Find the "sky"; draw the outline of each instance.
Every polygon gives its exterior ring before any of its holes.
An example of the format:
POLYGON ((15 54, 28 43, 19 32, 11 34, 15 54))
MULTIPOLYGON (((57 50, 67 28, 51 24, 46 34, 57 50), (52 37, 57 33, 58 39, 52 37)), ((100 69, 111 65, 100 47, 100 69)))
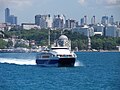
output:
POLYGON ((113 15, 115 19, 115 21, 120 21, 120 0, 0 0, 0 22, 4 22, 5 18, 4 20, 5 15, 4 17, 5 12, 5 8, 9 8, 11 14, 17 16, 18 18, 18 24, 20 24, 24 22, 29 23, 34 23, 34 19, 35 15, 40 14, 51 14, 51 16, 59 14, 63 14, 65 15, 67 19, 74 19, 78 21, 81 21, 79 20, 87 14, 88 22, 90 22, 91 17, 95 15, 97 23, 99 23, 101 21, 101 17, 105 15, 109 16, 113 15))

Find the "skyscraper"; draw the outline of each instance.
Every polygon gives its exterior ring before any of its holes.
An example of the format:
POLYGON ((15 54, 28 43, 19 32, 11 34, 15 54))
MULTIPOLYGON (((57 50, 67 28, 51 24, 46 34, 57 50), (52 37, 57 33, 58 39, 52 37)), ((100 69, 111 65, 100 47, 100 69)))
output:
POLYGON ((109 18, 109 22, 112 26, 114 23, 114 18, 111 14, 110 20, 109 18))
POLYGON ((42 28, 51 28, 52 26, 52 17, 51 19, 50 14, 46 15, 36 15, 35 18, 35 24, 41 27, 42 28))
POLYGON ((87 25, 87 16, 85 14, 84 19, 84 24, 87 25))
POLYGON ((82 25, 87 25, 87 16, 86 15, 82 18, 81 19, 81 25, 84 26, 82 25))
POLYGON ((95 25, 93 24, 97 23, 95 21, 95 17, 94 15, 91 19, 91 24, 95 25))
POLYGON ((13 15, 10 15, 9 18, 9 23, 12 24, 17 24, 17 17, 13 15))
POLYGON ((106 25, 108 24, 108 16, 103 16, 101 22, 101 24, 106 25))
POLYGON ((12 25, 17 25, 17 17, 13 15, 10 15, 10 10, 11 9, 7 8, 5 10, 5 23, 8 23, 12 25))
POLYGON ((81 21, 81 25, 84 25, 84 18, 81 18, 80 23, 81 21))
POLYGON ((66 19, 65 15, 64 15, 60 14, 62 15, 54 15, 53 22, 53 28, 57 29, 61 29, 65 27, 66 19))
POLYGON ((9 8, 6 8, 5 11, 5 23, 8 23, 9 21, 10 12, 9 8))
POLYGON ((65 24, 67 25, 64 27, 71 29, 71 28, 75 28, 76 26, 76 21, 72 19, 68 19, 68 21, 67 19, 65 24))

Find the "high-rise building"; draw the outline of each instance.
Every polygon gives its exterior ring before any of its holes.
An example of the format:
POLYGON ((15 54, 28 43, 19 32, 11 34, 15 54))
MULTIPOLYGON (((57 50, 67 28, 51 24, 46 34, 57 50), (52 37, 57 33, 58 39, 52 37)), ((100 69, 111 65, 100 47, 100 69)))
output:
POLYGON ((77 25, 76 26, 77 22, 75 20, 69 19, 65 21, 67 22, 66 23, 65 27, 69 29, 75 28, 77 25))
POLYGON ((108 24, 108 16, 103 16, 101 22, 101 24, 106 25, 108 24))
POLYGON ((87 25, 87 16, 85 14, 84 19, 84 24, 87 25))
POLYGON ((113 25, 114 23, 114 17, 112 15, 109 20, 109 24, 113 25))
POLYGON ((17 24, 17 17, 13 15, 10 15, 9 18, 9 23, 13 24, 17 24))
POLYGON ((36 15, 35 18, 35 24, 41 27, 42 28, 51 28, 52 26, 52 17, 51 19, 50 14, 46 15, 36 15))
POLYGON ((120 28, 117 28, 117 37, 120 37, 120 28))
POLYGON ((81 18, 81 22, 80 20, 82 27, 84 24, 84 18, 81 18))
POLYGON ((81 25, 84 26, 82 25, 87 25, 87 16, 83 16, 85 17, 81 18, 81 25))
POLYGON ((8 23, 9 21, 10 12, 9 8, 6 8, 5 11, 5 23, 8 23))
POLYGON ((13 25, 17 25, 17 17, 13 15, 10 15, 10 10, 11 9, 7 8, 5 10, 5 23, 12 24, 13 25))
POLYGON ((77 27, 72 30, 74 32, 78 32, 83 35, 88 36, 86 37, 94 36, 94 28, 92 27, 90 27, 86 25, 82 26, 84 27, 77 27))
POLYGON ((104 35, 104 25, 100 24, 95 24, 97 25, 93 25, 94 31, 94 35, 100 35, 100 36, 104 35))
POLYGON ((91 24, 95 25, 96 22, 95 17, 94 15, 91 19, 91 24))
POLYGON ((53 28, 57 29, 61 29, 65 27, 66 17, 63 15, 54 15, 53 22, 53 28))
POLYGON ((115 25, 108 25, 106 28, 105 32, 105 36, 116 37, 117 35, 117 26, 115 25))

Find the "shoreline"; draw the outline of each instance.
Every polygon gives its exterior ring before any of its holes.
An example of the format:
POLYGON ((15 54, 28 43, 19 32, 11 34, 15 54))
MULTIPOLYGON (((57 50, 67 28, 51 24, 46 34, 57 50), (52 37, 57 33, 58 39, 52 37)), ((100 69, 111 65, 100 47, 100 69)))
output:
MULTIPOLYGON (((23 50, 23 49, 16 50, 18 49, 0 49, 0 53, 37 53, 42 51, 28 49, 24 50, 26 49, 23 50)), ((82 50, 74 51, 73 49, 73 52, 120 52, 119 50, 82 50)))

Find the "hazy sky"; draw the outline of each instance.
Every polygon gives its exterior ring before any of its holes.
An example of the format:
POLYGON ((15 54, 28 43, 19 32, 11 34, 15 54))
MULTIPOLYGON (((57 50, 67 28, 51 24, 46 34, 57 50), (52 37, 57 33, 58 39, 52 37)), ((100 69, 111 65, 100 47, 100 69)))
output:
POLYGON ((12 14, 18 17, 18 22, 19 24, 23 22, 34 22, 34 16, 38 14, 52 14, 50 15, 59 14, 63 14, 68 18, 66 19, 70 18, 74 19, 78 21, 85 15, 89 16, 88 17, 88 21, 90 21, 90 18, 94 15, 96 16, 97 22, 100 22, 103 15, 111 16, 112 15, 114 16, 115 20, 120 21, 120 0, 0 0, 0 22, 4 22, 4 18, 5 8, 10 8, 12 14))

